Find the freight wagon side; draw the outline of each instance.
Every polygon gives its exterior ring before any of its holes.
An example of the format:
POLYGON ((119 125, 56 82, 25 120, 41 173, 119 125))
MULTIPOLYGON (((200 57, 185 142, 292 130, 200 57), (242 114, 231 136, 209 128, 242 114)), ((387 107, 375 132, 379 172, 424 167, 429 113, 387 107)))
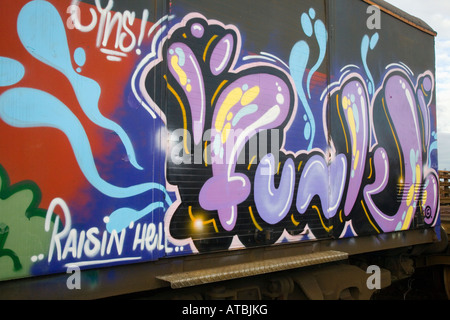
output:
MULTIPOLYGON (((408 276, 411 257, 444 250, 447 239, 440 231, 436 120, 434 32, 429 26, 382 1, 341 0, 337 1, 215 1, 207 0, 71 1, 2 1, 0 27, 9 34, 1 41, 0 128, 3 138, 0 142, 0 220, 1 224, 0 297, 31 297, 39 289, 40 297, 99 298, 154 290, 164 288, 189 288, 186 294, 212 298, 276 298, 292 296, 314 298, 369 298, 375 290, 367 285, 369 265, 378 267, 382 286, 389 286, 392 277, 408 276), (333 290, 317 287, 319 279, 338 281, 333 290), (213 289, 216 283, 243 278, 224 290, 213 289), (385 258, 395 248, 406 260, 385 258), (339 272, 340 280, 330 276, 339 272)), ((186 293, 181 289, 168 295, 186 293)))

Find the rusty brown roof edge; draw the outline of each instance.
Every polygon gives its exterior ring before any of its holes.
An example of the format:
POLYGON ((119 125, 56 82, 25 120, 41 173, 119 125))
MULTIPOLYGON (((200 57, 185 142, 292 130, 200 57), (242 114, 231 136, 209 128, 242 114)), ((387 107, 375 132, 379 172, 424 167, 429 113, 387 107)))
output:
POLYGON ((410 25, 422 31, 435 37, 437 36, 437 32, 430 27, 427 23, 420 19, 410 14, 383 0, 361 0, 370 5, 374 5, 379 7, 382 11, 410 25))

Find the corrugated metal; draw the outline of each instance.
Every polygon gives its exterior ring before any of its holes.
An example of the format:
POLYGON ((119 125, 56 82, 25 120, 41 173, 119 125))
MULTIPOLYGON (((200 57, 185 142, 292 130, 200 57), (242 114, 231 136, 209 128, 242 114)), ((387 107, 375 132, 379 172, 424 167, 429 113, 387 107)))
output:
POLYGON ((170 282, 172 288, 176 289, 234 279, 265 274, 314 265, 348 259, 348 254, 344 252, 334 251, 327 251, 282 258, 269 259, 267 260, 214 268, 189 272, 185 272, 168 275, 159 276, 158 279, 170 282))

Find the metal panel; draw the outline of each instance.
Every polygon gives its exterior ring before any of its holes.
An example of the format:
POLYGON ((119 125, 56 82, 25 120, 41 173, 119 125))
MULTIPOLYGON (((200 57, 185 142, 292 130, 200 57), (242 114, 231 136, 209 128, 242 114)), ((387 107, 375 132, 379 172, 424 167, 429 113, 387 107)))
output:
POLYGON ((309 266, 344 260, 348 259, 348 254, 344 252, 331 251, 322 252, 295 256, 291 256, 286 258, 279 258, 241 264, 237 264, 230 266, 207 269, 201 269, 194 271, 158 276, 157 278, 165 281, 170 282, 172 288, 176 289, 188 287, 210 283, 235 279, 248 277, 299 268, 309 266))

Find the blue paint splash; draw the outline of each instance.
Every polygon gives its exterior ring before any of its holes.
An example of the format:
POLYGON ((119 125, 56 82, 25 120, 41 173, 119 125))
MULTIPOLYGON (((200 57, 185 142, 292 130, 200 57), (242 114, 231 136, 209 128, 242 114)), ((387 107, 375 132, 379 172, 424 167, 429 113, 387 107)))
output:
POLYGON ((76 49, 74 53, 74 59, 76 63, 77 63, 79 67, 75 70, 77 70, 77 72, 81 72, 81 67, 84 66, 84 65, 86 61, 86 54, 84 49, 80 47, 76 49))
POLYGON ((432 138, 433 136, 434 140, 431 144, 428 151, 428 165, 431 169, 432 166, 431 161, 431 154, 433 151, 438 149, 437 133, 434 130, 432 133, 432 138))
POLYGON ((310 151, 313 147, 315 137, 316 127, 315 121, 306 93, 306 91, 310 100, 311 98, 311 82, 312 78, 322 64, 325 58, 327 48, 328 34, 324 23, 320 20, 315 20, 314 27, 312 22, 316 17, 316 13, 314 9, 310 7, 309 13, 302 13, 300 20, 302 28, 306 36, 310 38, 314 35, 319 47, 319 55, 316 62, 307 75, 306 84, 306 89, 304 83, 304 79, 308 62, 310 58, 310 48, 307 42, 303 40, 300 41, 295 44, 291 51, 289 62, 290 71, 296 86, 300 100, 305 110, 304 120, 305 122, 304 133, 304 137, 309 143, 307 150, 310 151))
POLYGON ((375 84, 373 78, 373 77, 368 66, 367 60, 369 49, 374 50, 378 42, 379 38, 379 34, 375 33, 371 38, 367 35, 364 36, 362 40, 361 47, 361 55, 364 68, 367 75, 369 79, 368 90, 369 94, 373 94, 375 89, 375 84))
POLYGON ((319 55, 318 59, 316 63, 310 71, 308 77, 307 81, 308 95, 311 100, 310 84, 313 76, 319 68, 323 62, 325 58, 326 50, 327 46, 328 34, 326 28, 324 24, 321 20, 317 20, 314 25, 314 31, 318 45, 319 45, 319 55))
POLYGON ((159 190, 164 193, 166 202, 170 205, 172 202, 164 186, 156 183, 148 183, 127 187, 117 187, 107 182, 100 177, 96 167, 88 138, 84 129, 77 117, 73 114, 71 110, 55 97, 46 92, 31 88, 15 88, 7 91, 0 96, 0 117, 8 124, 12 126, 21 128, 42 127, 49 127, 57 129, 63 132, 69 140, 80 168, 88 181, 98 190, 109 197, 116 198, 126 198, 142 194, 150 190, 159 190))
MULTIPOLYGON (((258 106, 255 104, 251 104, 241 109, 235 116, 232 122, 232 127, 236 126, 241 119, 246 116, 254 113, 258 111, 258 106)), ((216 140, 218 140, 217 138, 216 140)))
POLYGON ((291 75, 295 83, 300 100, 305 110, 307 119, 306 117, 305 121, 309 119, 309 123, 306 124, 304 134, 305 139, 309 141, 308 151, 312 149, 314 139, 315 131, 315 121, 308 100, 306 96, 304 87, 303 83, 303 79, 306 69, 309 58, 310 53, 310 49, 307 43, 303 40, 296 43, 292 49, 289 62, 291 75))
POLYGON ((21 63, 13 59, 5 57, 0 57, 0 86, 10 86, 15 84, 21 81, 25 73, 25 69, 21 63))
POLYGON ((116 123, 102 115, 99 109, 98 103, 101 93, 101 89, 98 83, 91 79, 80 75, 72 68, 71 57, 63 22, 58 12, 54 6, 46 1, 40 0, 36 0, 26 4, 22 9, 18 17, 17 28, 20 40, 28 52, 40 61, 58 70, 65 75, 72 85, 81 107, 90 120, 99 126, 117 133, 124 145, 129 158, 132 165, 139 170, 144 170, 137 162, 134 150, 131 142, 128 136, 122 128, 116 123))
POLYGON ((114 231, 119 232, 128 227, 131 222, 139 221, 138 220, 152 212, 158 209, 165 209, 166 207, 163 202, 155 202, 152 203, 142 210, 136 210, 129 208, 121 208, 115 211, 109 216, 109 220, 106 226, 107 229, 110 233, 114 231))
POLYGON ((303 13, 301 17, 301 23, 304 33, 309 37, 311 37, 313 33, 313 26, 310 18, 307 13, 303 13))

